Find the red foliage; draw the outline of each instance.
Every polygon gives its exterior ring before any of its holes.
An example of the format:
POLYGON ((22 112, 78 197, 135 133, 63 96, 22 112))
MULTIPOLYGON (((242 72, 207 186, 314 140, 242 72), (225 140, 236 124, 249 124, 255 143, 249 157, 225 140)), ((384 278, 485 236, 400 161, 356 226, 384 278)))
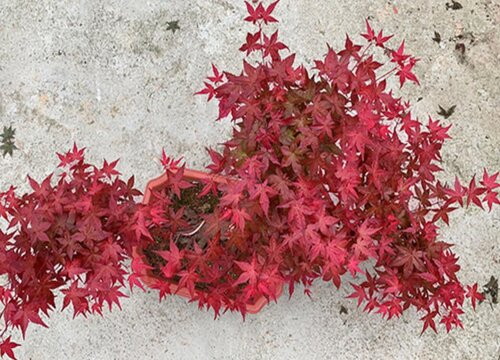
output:
MULTIPOLYGON (((84 159, 84 149, 78 149, 75 145, 72 151, 59 155, 61 170, 55 185, 51 174, 40 183, 28 177, 32 191, 19 196, 15 195, 14 188, 0 194, 0 215, 7 224, 5 231, 0 230, 0 274, 6 278, 0 289, 0 300, 3 307, 2 315, 5 325, 2 336, 10 329, 19 328, 24 336, 29 323, 47 326, 42 319, 55 309, 55 300, 58 290, 63 294, 63 309, 71 305, 75 316, 93 313, 101 314, 103 305, 108 303, 110 311, 114 303, 120 307, 119 298, 126 296, 119 290, 125 286, 124 276, 127 272, 123 263, 130 253, 134 237, 130 226, 134 217, 136 205, 133 198, 141 193, 134 189, 134 179, 130 178, 127 183, 121 180, 115 168, 117 161, 104 163, 100 168, 86 163, 84 159)), ((12 349, 19 345, 12 342, 8 336, 0 345, 0 354, 15 358, 12 349)))
POLYGON ((258 25, 258 29, 246 36, 247 42, 239 49, 246 55, 240 75, 223 71, 216 85, 208 78, 204 92, 219 102, 219 120, 229 116, 233 124, 233 134, 221 153, 209 150, 213 163, 207 167, 213 172, 240 180, 229 183, 221 200, 227 220, 246 234, 243 249, 250 257, 244 263, 228 258, 219 266, 234 268, 237 286, 247 286, 254 293, 264 293, 270 274, 289 283, 293 293, 294 283, 301 282, 307 289, 315 278, 322 278, 340 286, 342 277, 347 271, 366 280, 353 285, 355 292, 349 296, 367 304, 365 308, 391 318, 411 307, 424 313, 424 330, 430 327, 436 331, 435 319, 441 319, 447 330, 462 325, 459 318, 465 297, 470 297, 473 307, 482 298, 474 284, 465 290, 456 275, 460 267, 450 245, 438 239, 439 221, 449 222, 449 214, 459 206, 499 204, 497 174, 490 175, 485 171, 479 185, 474 177, 466 188, 457 179, 452 187, 435 179, 440 170, 441 150, 450 128, 431 118, 426 126, 412 115, 410 104, 395 96, 387 86, 389 77, 396 77, 402 87, 408 80, 418 84, 413 68, 419 59, 405 53, 404 41, 396 50, 387 45, 392 36, 377 35, 367 21, 366 45, 356 44, 347 36, 344 48, 337 52, 329 47, 325 57, 316 61, 313 71, 294 63, 295 54, 282 55, 289 48, 278 39, 277 31, 268 37, 261 25, 276 19, 270 16, 276 2, 266 9, 260 2, 254 6, 247 3, 249 15, 245 20, 258 25))
POLYGON ((245 20, 259 27, 254 33, 248 33, 240 51, 244 53, 243 69, 240 75, 218 70, 214 65, 200 93, 219 102, 219 120, 229 117, 233 123, 233 137, 224 143, 222 151, 207 149, 212 162, 207 168, 212 174, 221 175, 226 181, 202 180, 199 199, 212 202, 210 211, 197 214, 199 223, 193 224, 185 206, 175 207, 173 203, 196 184, 183 178, 184 166, 163 152, 161 161, 168 178, 166 186, 153 194, 153 199, 145 205, 135 204, 134 179, 120 180, 115 161, 98 168, 85 162, 83 147, 59 155, 61 174, 50 175, 40 183, 28 177, 32 192, 17 196, 14 187, 0 194, 0 217, 7 224, 0 232, 0 274, 7 280, 0 287, 1 315, 5 323, 0 346, 0 355, 14 358, 13 349, 18 346, 6 332, 18 328, 24 335, 30 323, 46 326, 42 318, 55 309, 56 291, 63 292, 63 309, 72 305, 74 315, 101 314, 103 306, 120 305, 127 272, 123 263, 136 245, 140 250, 132 260, 128 285, 142 287, 140 277, 151 271, 158 277, 152 287, 159 290, 160 299, 172 292, 172 283, 187 290, 200 307, 214 308, 216 317, 221 311, 236 310, 246 314, 246 305, 263 297, 275 301, 278 288, 286 281, 292 294, 297 283, 303 284, 307 295, 314 280, 320 278, 340 288, 344 274, 351 273, 353 293, 349 296, 368 312, 374 311, 389 319, 412 307, 423 313, 423 328, 437 331, 436 320, 448 330, 463 326, 459 318, 465 299, 469 298, 473 307, 484 298, 475 284, 464 287, 457 277, 458 259, 450 249, 452 245, 437 239, 441 220, 448 225, 450 213, 460 207, 500 204, 498 173, 491 175, 485 170, 479 182, 474 176, 466 187, 456 178, 452 186, 435 179, 441 165, 441 150, 451 127, 430 118, 426 126, 412 115, 410 103, 395 97, 386 80, 395 76, 402 87, 409 81, 419 84, 413 69, 418 60, 405 52, 404 42, 395 50, 388 45, 393 36, 374 31, 367 21, 366 44, 355 44, 348 36, 340 52, 328 47, 325 57, 314 61, 314 69, 295 64, 295 54, 282 55, 288 49, 275 32, 268 36, 262 25, 278 22, 272 15, 279 0, 267 5, 246 3, 248 14, 245 20))

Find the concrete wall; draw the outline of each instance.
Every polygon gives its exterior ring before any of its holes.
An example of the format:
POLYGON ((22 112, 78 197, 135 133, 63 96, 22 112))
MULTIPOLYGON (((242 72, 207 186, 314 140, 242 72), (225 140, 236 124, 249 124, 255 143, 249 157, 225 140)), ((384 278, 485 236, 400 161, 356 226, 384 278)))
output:
MULTIPOLYGON (((192 94, 200 88, 212 62, 224 69, 239 71, 241 57, 237 51, 249 29, 242 21, 245 6, 238 0, 56 1, 0 0, 0 125, 13 125, 17 130, 17 147, 13 157, 0 158, 0 188, 13 184, 25 191, 27 172, 39 179, 55 169, 57 162, 54 152, 67 150, 74 141, 87 147, 91 160, 121 158, 120 169, 127 176, 135 174, 140 188, 160 171, 157 159, 163 146, 173 156, 184 156, 191 167, 201 168, 208 160, 203 147, 223 141, 229 134, 229 122, 215 123, 216 106, 192 94), (174 33, 165 29, 171 20, 179 20, 180 30, 174 33)), ((290 301, 286 297, 243 323, 239 315, 226 315, 214 322, 212 313, 198 311, 196 306, 174 296, 158 305, 157 293, 137 293, 123 303, 124 312, 105 313, 105 318, 72 319, 70 311, 50 317, 48 329, 32 326, 18 353, 20 359, 459 359, 497 359, 500 355, 500 308, 483 303, 474 314, 469 308, 463 318, 466 330, 419 336, 422 325, 414 311, 406 313, 401 319, 388 321, 356 309, 355 303, 345 298, 347 290, 336 291, 332 284, 316 284, 312 301, 298 291, 290 301), (341 306, 348 308, 348 314, 338 314, 341 306)), ((462 10, 446 10, 445 1, 417 0, 282 0, 276 11, 283 40, 298 54, 298 59, 309 63, 326 52, 326 41, 335 47, 343 43, 345 31, 354 36, 364 29, 364 18, 370 17, 374 26, 396 34, 398 41, 405 37, 408 51, 422 59, 416 70, 422 86, 408 86, 404 94, 415 104, 414 111, 422 119, 435 114, 439 106, 457 105, 456 112, 450 119, 452 139, 444 150, 445 181, 457 174, 466 180, 484 167, 500 170, 500 124, 498 112, 500 101, 500 2, 493 0, 461 0, 462 10), (465 57, 454 51, 457 41, 466 44, 465 57), (442 35, 441 45, 432 40, 434 30, 442 35)), ((460 255, 462 281, 486 283, 491 275, 500 276, 500 208, 488 214, 471 209, 455 211, 450 228, 442 229, 443 238, 456 244, 455 251, 460 255)))

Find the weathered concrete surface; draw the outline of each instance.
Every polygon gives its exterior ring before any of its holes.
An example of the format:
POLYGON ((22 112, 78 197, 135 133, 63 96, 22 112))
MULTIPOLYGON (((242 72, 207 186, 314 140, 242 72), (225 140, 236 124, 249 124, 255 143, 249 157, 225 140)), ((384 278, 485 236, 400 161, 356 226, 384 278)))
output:
MULTIPOLYGON (((25 174, 29 173, 39 178, 54 170, 57 163, 53 152, 67 150, 74 141, 89 148, 88 153, 93 160, 121 158, 120 170, 126 175, 136 174, 140 188, 160 171, 156 159, 162 147, 175 156, 183 155, 191 167, 200 167, 208 161, 203 147, 223 141, 229 133, 229 123, 215 123, 216 108, 200 97, 193 97, 213 62, 223 69, 239 70, 240 57, 236 50, 241 44, 248 29, 240 20, 245 10, 240 0, 54 1, 0 0, 0 125, 13 125, 17 130, 17 144, 20 149, 13 157, 0 158, 0 187, 5 189, 9 183, 26 190, 25 174), (178 19, 181 30, 174 33, 166 30, 166 22, 178 19)), ((212 314, 198 311, 196 306, 174 297, 158 305, 156 294, 135 294, 123 304, 124 311, 105 314, 105 318, 71 319, 70 311, 55 315, 48 321, 50 329, 31 327, 18 354, 20 359, 422 359, 497 359, 500 355, 500 308, 483 303, 475 313, 467 309, 464 319, 465 330, 436 335, 429 332, 420 337, 421 324, 415 313, 409 312, 402 319, 389 322, 357 310, 354 303, 345 299, 346 290, 336 291, 331 284, 318 284, 314 289, 313 302, 299 292, 290 301, 286 297, 243 323, 238 315, 227 315, 213 322, 212 314), (348 309, 348 314, 338 314, 341 304, 348 309)), ((364 28, 364 18, 371 16, 373 24, 406 39, 407 49, 422 59, 417 69, 422 86, 407 88, 406 94, 415 104, 415 112, 424 120, 429 113, 435 115, 439 105, 446 107, 457 104, 456 113, 448 120, 454 125, 444 155, 448 181, 456 173, 465 179, 484 167, 500 170, 500 125, 498 111, 500 103, 500 2, 492 0, 460 0, 462 10, 446 10, 445 1, 283 0, 276 12, 281 21, 280 30, 282 37, 299 58, 309 63, 326 52, 326 42, 336 46, 342 44, 345 32, 356 35, 364 28), (460 35, 466 46, 465 58, 460 59, 455 50, 455 37, 460 35), (440 46, 432 41, 434 30, 444 38, 440 46)), ((498 209, 489 214, 472 210, 456 212, 450 228, 442 230, 443 238, 456 243, 455 249, 461 259, 463 281, 486 283, 491 275, 500 276, 500 213, 498 209)))

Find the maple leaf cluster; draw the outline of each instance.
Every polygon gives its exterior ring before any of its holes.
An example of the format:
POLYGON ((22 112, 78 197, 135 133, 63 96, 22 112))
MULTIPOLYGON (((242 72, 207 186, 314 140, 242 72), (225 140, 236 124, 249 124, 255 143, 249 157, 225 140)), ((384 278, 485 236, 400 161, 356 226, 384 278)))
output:
POLYGON ((475 176, 466 187, 457 179, 451 186, 438 180, 435 175, 441 171, 441 150, 451 128, 430 117, 425 124, 412 114, 410 103, 396 97, 388 86, 388 79, 395 76, 402 88, 408 81, 419 84, 413 69, 418 59, 406 53, 404 40, 396 49, 388 45, 393 36, 377 32, 366 21, 365 43, 357 44, 347 35, 344 47, 337 51, 328 46, 326 56, 316 61, 313 70, 295 62, 295 55, 279 40, 277 32, 266 36, 263 25, 276 20, 271 14, 277 2, 266 8, 260 1, 256 6, 246 2, 249 15, 245 20, 257 25, 256 31, 248 33, 240 50, 244 53, 243 70, 238 74, 222 71, 213 66, 214 75, 207 79, 205 88, 198 92, 218 101, 219 113, 217 120, 229 117, 233 124, 233 134, 220 151, 208 150, 212 161, 208 168, 211 172, 239 180, 229 182, 220 202, 233 225, 243 231, 245 238, 242 250, 251 255, 240 266, 238 286, 244 285, 257 289, 267 289, 269 274, 288 283, 291 295, 296 283, 303 283, 308 294, 311 283, 319 277, 340 287, 343 274, 349 273, 356 281, 350 283, 354 291, 349 297, 364 305, 364 311, 378 313, 387 318, 398 317, 411 306, 423 314, 423 330, 430 328, 436 331, 436 322, 443 323, 447 331, 462 326, 459 316, 466 298, 470 298, 473 307, 484 298, 475 285, 465 287, 456 276, 460 268, 449 244, 437 238, 441 221, 448 224, 449 214, 461 206, 492 206, 498 203, 499 174, 490 174, 485 170, 481 181, 477 183, 475 176))
MULTIPOLYGON (((121 180, 115 167, 118 161, 110 162, 104 161, 103 167, 96 167, 84 161, 84 150, 75 147, 65 154, 58 154, 60 161, 60 175, 51 174, 40 183, 28 177, 31 191, 20 196, 16 194, 14 186, 0 194, 0 217, 5 223, 4 230, 0 230, 0 273, 4 278, 0 291, 1 315, 5 323, 2 336, 10 329, 21 329, 23 338, 30 323, 46 326, 43 317, 48 317, 51 311, 55 310, 55 298, 60 291, 63 296, 63 309, 72 306, 74 315, 101 314, 104 305, 108 304, 110 311, 114 305, 120 306, 120 298, 125 296, 122 290, 126 273, 124 261, 129 255, 134 237, 132 228, 136 207, 135 197, 141 194, 134 186, 134 179, 130 178, 127 183, 121 180)), ((0 343, 0 356, 6 355, 15 359, 13 349, 18 346, 9 336, 0 343)))

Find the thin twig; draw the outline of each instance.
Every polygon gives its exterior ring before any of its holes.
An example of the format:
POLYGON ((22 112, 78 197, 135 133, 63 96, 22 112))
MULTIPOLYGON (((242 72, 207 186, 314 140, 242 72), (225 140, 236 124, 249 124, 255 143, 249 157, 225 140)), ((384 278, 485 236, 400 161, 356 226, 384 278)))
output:
POLYGON ((188 237, 195 235, 202 227, 205 223, 205 220, 203 220, 194 230, 189 233, 180 233, 181 236, 188 237))

